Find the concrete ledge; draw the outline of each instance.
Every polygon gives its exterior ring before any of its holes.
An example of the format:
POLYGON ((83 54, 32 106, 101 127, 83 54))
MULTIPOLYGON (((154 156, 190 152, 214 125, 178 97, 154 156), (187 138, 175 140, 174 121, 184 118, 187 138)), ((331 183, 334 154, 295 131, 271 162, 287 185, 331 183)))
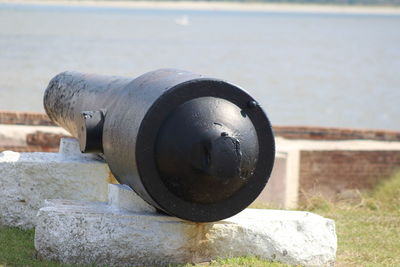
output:
MULTIPOLYGON (((291 264, 311 266, 334 265, 336 250, 336 238, 334 221, 308 212, 292 211, 247 209, 235 216, 225 220, 213 223, 193 223, 147 210, 139 209, 135 211, 134 206, 146 204, 139 198, 129 204, 128 198, 119 198, 126 209, 119 209, 115 204, 58 200, 47 202, 38 214, 38 222, 35 234, 35 247, 40 257, 70 264, 119 265, 141 266, 204 262, 212 259, 252 255, 271 260, 291 264)), ((127 189, 112 186, 110 199, 118 199, 115 195, 127 189)), ((128 194, 135 194, 131 190, 128 194)))
POLYGON ((102 201, 107 201, 107 188, 110 177, 110 172, 104 161, 97 157, 90 155, 82 155, 77 147, 78 145, 75 139, 63 139, 60 153, 19 153, 8 151, 0 153, 0 225, 11 226, 17 226, 25 228, 29 228, 35 225, 37 211, 42 206, 45 199, 61 198, 77 200, 102 201))

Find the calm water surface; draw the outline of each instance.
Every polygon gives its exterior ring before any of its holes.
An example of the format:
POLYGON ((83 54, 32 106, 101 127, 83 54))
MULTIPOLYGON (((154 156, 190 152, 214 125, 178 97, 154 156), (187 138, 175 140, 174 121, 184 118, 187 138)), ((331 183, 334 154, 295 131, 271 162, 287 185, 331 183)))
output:
POLYGON ((61 71, 70 70, 103 74, 122 75, 135 77, 148 71, 164 67, 180 68, 228 80, 241 86, 252 93, 263 105, 273 124, 288 125, 314 125, 348 127, 400 129, 400 16, 339 15, 275 13, 150 10, 111 8, 83 8, 0 4, 0 110, 43 111, 42 104, 43 92, 51 78, 61 71), (182 25, 182 21, 189 25, 182 25))

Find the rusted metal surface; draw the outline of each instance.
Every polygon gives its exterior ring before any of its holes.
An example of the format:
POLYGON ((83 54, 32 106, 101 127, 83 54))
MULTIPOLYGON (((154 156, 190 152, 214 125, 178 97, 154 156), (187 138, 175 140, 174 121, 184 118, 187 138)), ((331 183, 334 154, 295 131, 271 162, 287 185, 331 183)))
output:
POLYGON ((140 196, 150 204, 167 213, 190 221, 203 222, 215 221, 232 216, 245 208, 256 198, 266 185, 272 169, 275 154, 274 139, 270 123, 263 110, 249 94, 237 86, 224 81, 174 69, 162 69, 147 73, 135 79, 121 77, 90 75, 73 72, 65 72, 58 75, 51 81, 45 93, 44 102, 46 111, 50 118, 80 140, 81 150, 87 152, 101 152, 118 182, 129 186, 140 196))

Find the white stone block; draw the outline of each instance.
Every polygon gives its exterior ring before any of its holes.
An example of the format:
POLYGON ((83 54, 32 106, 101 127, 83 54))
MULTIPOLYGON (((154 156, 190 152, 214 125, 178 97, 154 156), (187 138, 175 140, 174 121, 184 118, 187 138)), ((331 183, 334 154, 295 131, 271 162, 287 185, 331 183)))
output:
MULTIPOLYGON (((213 259, 253 255, 262 258, 289 264, 312 266, 334 265, 337 245, 334 221, 309 212, 247 209, 233 217, 222 221, 211 223, 192 223, 173 217, 153 212, 133 212, 126 209, 117 209, 105 203, 98 203, 56 200, 48 203, 38 212, 38 222, 35 234, 35 247, 40 257, 71 264, 150 266, 172 264, 205 262, 213 259)), ((116 190, 127 190, 122 187, 112 187, 116 190)), ((132 207, 137 203, 131 202, 132 207)), ((125 201, 125 197, 119 199, 125 201)))
POLYGON ((112 208, 140 213, 152 213, 156 212, 156 209, 150 205, 137 195, 130 187, 126 185, 116 184, 109 184, 108 189, 109 190, 108 195, 108 203, 112 208))
POLYGON ((277 152, 275 158, 274 166, 271 175, 265 188, 252 204, 279 208, 297 208, 299 185, 299 162, 300 154, 298 150, 289 150, 285 152, 277 152))
POLYGON ((286 181, 287 173, 286 175, 287 161, 287 154, 278 152, 275 156, 275 160, 273 169, 271 175, 265 188, 260 194, 253 204, 264 206, 270 206, 278 208, 284 208, 285 206, 287 196, 286 193, 286 181))
POLYGON ((107 201, 108 182, 110 173, 108 167, 103 160, 92 155, 83 155, 79 153, 73 153, 71 150, 67 153, 18 153, 7 151, 0 153, 0 225, 13 226, 18 226, 26 228, 33 227, 35 223, 37 212, 42 205, 45 199, 64 199, 98 201, 107 201))
POLYGON ((90 154, 83 154, 80 150, 80 146, 78 140, 74 138, 61 138, 60 142, 59 153, 60 153, 64 155, 72 155, 85 157, 86 156, 92 157, 92 155, 90 154))

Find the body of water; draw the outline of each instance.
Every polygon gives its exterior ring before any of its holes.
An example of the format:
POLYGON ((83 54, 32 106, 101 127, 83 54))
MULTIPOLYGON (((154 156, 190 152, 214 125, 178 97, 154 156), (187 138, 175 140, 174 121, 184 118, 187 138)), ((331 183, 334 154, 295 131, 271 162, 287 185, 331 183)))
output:
POLYGON ((47 6, 0 4, 0 110, 43 111, 42 102, 43 93, 50 79, 58 73, 66 70, 135 77, 148 71, 166 67, 184 69, 227 80, 239 85, 254 95, 266 110, 273 124, 280 125, 309 125, 387 129, 400 130, 400 16, 381 15, 315 14, 222 11, 146 10, 115 8, 47 6))

